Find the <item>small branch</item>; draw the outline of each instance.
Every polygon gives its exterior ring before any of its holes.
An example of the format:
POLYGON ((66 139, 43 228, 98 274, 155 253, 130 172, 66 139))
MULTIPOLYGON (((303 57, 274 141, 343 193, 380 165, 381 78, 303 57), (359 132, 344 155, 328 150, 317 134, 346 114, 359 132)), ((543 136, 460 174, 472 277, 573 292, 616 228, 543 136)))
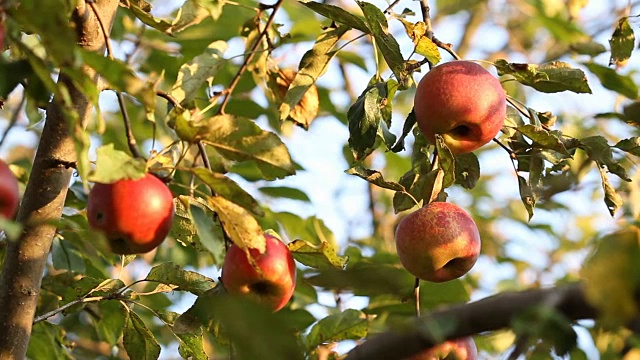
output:
POLYGON ((438 39, 434 36, 432 39, 435 44, 446 51, 453 57, 457 60, 461 60, 462 59, 453 49, 453 45, 450 43, 445 43, 438 39))
POLYGON ((426 26, 425 36, 430 39, 433 40, 433 29, 430 17, 430 10, 429 1, 427 0, 421 0, 420 3, 421 10, 422 12, 423 20, 426 26))
POLYGON ((104 296, 95 296, 97 297, 82 298, 74 300, 58 308, 39 316, 35 317, 33 321, 33 324, 43 321, 69 308, 75 305, 82 303, 87 303, 100 301, 106 299, 104 296))
POLYGON ((585 298, 582 283, 575 283, 552 288, 504 293, 466 304, 458 305, 431 312, 421 317, 414 322, 404 331, 389 331, 373 337, 350 351, 345 360, 363 360, 367 359, 390 360, 405 358, 436 345, 444 339, 437 339, 431 328, 439 329, 438 324, 456 324, 455 329, 444 337, 448 340, 469 336, 488 331, 494 331, 509 327, 513 319, 524 311, 534 306, 545 305, 551 306, 571 320, 592 319, 598 315, 596 309, 589 304, 585 298))
MULTIPOLYGON (((137 146, 137 144, 131 128, 130 118, 126 109, 126 106, 122 92, 116 90, 116 95, 123 119, 128 147, 133 157, 145 159, 144 158, 137 146)), ((103 35, 107 50, 108 57, 113 60, 114 58, 108 31, 107 30, 96 8, 96 5, 92 2, 88 2, 88 3, 95 15, 101 29, 103 35)))
POLYGON ((265 8, 265 6, 272 9, 272 12, 267 21, 264 29, 260 34, 252 46, 243 63, 228 87, 224 98, 219 109, 219 114, 224 114, 225 109, 235 88, 238 84, 242 76, 247 69, 249 64, 255 55, 260 44, 267 35, 270 28, 274 20, 276 14, 284 1, 285 0, 278 0, 274 5, 267 5, 261 4, 261 8, 265 8))
POLYGON ((171 95, 163 91, 156 91, 156 95, 166 100, 170 103, 175 107, 177 108, 181 108, 181 106, 179 102, 171 95))
POLYGON ((11 116, 9 123, 2 136, 0 139, 0 147, 3 144, 8 136, 8 134, 13 128, 17 123, 19 116, 20 113, 23 107, 26 102, 27 96, 26 97, 26 92, 27 91, 23 92, 21 100, 18 106, 11 116))

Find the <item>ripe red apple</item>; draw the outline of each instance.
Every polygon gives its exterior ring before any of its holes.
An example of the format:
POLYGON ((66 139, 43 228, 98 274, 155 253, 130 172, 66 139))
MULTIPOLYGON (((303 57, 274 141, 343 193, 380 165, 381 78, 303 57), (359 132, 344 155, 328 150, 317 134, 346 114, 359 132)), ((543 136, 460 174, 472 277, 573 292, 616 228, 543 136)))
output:
POLYGON ((448 341, 407 358, 404 360, 475 360, 478 358, 477 347, 472 337, 462 338, 448 341))
POLYGON ((19 190, 18 181, 6 163, 0 160, 0 215, 8 219, 13 219, 19 204, 19 190))
POLYGON ((475 150, 489 142, 497 135, 503 125, 506 114, 506 96, 499 80, 481 66, 473 62, 460 60, 446 63, 437 66, 430 70, 419 82, 414 99, 414 109, 418 126, 430 143, 435 145, 435 134, 440 134, 448 148, 455 154, 467 153, 475 150))
POLYGON ((401 220, 396 229, 396 248, 402 265, 412 274, 421 279, 434 282, 443 282, 457 278, 467 273, 474 265, 480 253, 481 243, 478 229, 474 221, 466 211, 455 204, 443 202, 433 202, 410 214, 401 220))
POLYGON ((112 251, 117 254, 135 254, 149 252, 158 246, 166 237, 172 225, 174 211, 172 193, 164 183, 152 174, 147 174, 142 178, 134 180, 126 179, 110 184, 95 183, 89 195, 88 204, 88 222, 91 227, 102 231, 106 236, 112 251))
POLYGON ((284 307, 293 295, 295 289, 296 275, 296 266, 292 255, 287 246, 277 238, 269 234, 264 234, 266 241, 266 247, 265 252, 261 254, 258 249, 248 248, 249 254, 256 267, 251 264, 244 250, 234 244, 227 250, 222 270, 222 282, 227 291, 231 294, 247 297, 270 308, 275 312, 284 307))

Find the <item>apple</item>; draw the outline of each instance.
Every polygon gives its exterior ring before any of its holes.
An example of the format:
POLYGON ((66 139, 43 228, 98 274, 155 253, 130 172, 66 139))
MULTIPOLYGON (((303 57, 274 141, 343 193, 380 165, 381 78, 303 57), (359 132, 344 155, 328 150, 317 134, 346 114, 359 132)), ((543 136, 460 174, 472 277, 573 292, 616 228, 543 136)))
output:
POLYGON ((443 202, 433 202, 402 218, 396 229, 396 249, 402 265, 413 275, 424 280, 434 282, 444 282, 460 277, 468 272, 474 265, 480 253, 481 243, 478 229, 474 221, 466 211, 455 204, 443 202))
POLYGON ((102 231, 105 235, 113 252, 120 255, 145 253, 155 249, 166 237, 171 228, 174 214, 172 193, 162 181, 152 174, 147 174, 139 179, 123 179, 110 184, 95 183, 89 195, 87 211, 89 225, 94 229, 102 231))
POLYGON ((265 233, 266 245, 264 253, 260 253, 259 249, 249 248, 247 252, 235 244, 231 245, 227 251, 222 269, 222 282, 229 294, 246 297, 254 301, 265 305, 275 312, 284 307, 293 295, 296 281, 296 267, 292 254, 286 245, 276 237, 265 233), (249 260, 249 256, 253 261, 253 265, 249 260))
POLYGON ((475 360, 478 358, 477 347, 472 337, 466 337, 454 340, 450 340, 407 358, 404 360, 475 360))
POLYGON ((19 187, 17 179, 9 167, 4 161, 0 160, 0 215, 7 219, 13 219, 14 216, 18 208, 19 202, 19 187))
POLYGON ((497 135, 503 125, 506 114, 506 95, 499 80, 481 66, 474 62, 459 60, 439 65, 430 70, 419 82, 414 99, 414 110, 418 126, 429 142, 435 145, 435 134, 440 134, 448 148, 455 154, 467 153, 475 150, 489 142, 497 135))

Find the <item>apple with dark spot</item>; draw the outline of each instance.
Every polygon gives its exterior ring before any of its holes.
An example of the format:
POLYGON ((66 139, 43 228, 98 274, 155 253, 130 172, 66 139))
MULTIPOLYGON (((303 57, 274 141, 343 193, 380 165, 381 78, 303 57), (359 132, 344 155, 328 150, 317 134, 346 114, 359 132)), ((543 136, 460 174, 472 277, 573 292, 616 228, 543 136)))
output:
POLYGON ((154 249, 162 243, 171 229, 174 214, 173 201, 173 195, 167 186, 157 177, 149 173, 139 179, 123 179, 110 184, 95 183, 89 195, 87 211, 89 224, 91 228, 102 231, 105 235, 113 252, 122 255, 146 253, 154 249))
POLYGON ((453 154, 469 153, 490 142, 499 132, 506 116, 506 95, 499 80, 476 62, 458 60, 436 66, 427 73, 420 81, 417 87, 414 99, 414 110, 418 126, 429 142, 435 145, 435 135, 439 133, 443 138, 444 142, 453 154))
POLYGON ((265 232, 266 247, 263 253, 254 248, 243 249, 235 244, 231 245, 227 251, 222 269, 222 282, 228 293, 237 296, 242 296, 264 305, 273 311, 278 311, 286 305, 294 293, 296 281, 296 267, 292 254, 286 245, 279 238, 265 232))
POLYGON ((432 202, 403 218, 399 223, 396 229, 396 249, 402 265, 413 275, 423 280, 434 282, 443 282, 458 278, 467 273, 474 265, 478 259, 481 247, 481 242, 478 229, 474 221, 466 211, 455 204, 444 202, 432 202))

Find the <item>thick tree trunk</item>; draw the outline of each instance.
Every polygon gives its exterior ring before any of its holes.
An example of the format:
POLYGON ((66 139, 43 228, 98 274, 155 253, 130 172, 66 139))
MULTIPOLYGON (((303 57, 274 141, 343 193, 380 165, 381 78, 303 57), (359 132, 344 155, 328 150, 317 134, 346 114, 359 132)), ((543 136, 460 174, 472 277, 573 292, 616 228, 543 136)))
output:
MULTIPOLYGON (((58 102, 54 99, 48 107, 46 121, 35 158, 33 167, 17 219, 24 224, 24 230, 18 241, 9 241, 0 280, 0 359, 24 359, 29 341, 43 274, 51 244, 56 231, 55 222, 60 219, 69 184, 74 169, 68 166, 76 161, 76 153, 68 125, 58 102)), ((73 18, 78 34, 78 43, 84 48, 95 51, 104 51, 105 43, 96 15, 88 4, 81 2, 74 11, 73 18)), ((61 75, 57 81, 68 88, 73 104, 73 109, 84 124, 91 115, 92 106, 81 92, 75 88, 66 76, 61 75)), ((94 5, 105 26, 110 29, 118 6, 119 0, 97 0, 94 5)), ((97 82, 97 75, 89 69, 85 70, 97 82)))

